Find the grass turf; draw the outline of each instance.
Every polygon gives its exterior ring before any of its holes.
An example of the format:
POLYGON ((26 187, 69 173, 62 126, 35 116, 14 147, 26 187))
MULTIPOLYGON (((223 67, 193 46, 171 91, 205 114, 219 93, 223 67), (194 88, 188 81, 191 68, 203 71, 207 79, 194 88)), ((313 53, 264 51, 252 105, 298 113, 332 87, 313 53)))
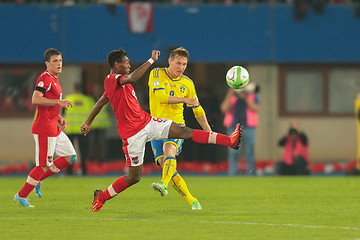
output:
POLYGON ((24 208, 14 203, 13 196, 24 185, 25 177, 0 177, 0 239, 146 239, 302 239, 360 239, 359 182, 358 177, 203 177, 185 176, 186 180, 191 192, 198 198, 204 209, 200 211, 192 211, 189 205, 170 187, 167 198, 160 198, 158 193, 151 190, 151 184, 157 177, 143 177, 140 182, 106 203, 99 213, 91 213, 92 191, 97 188, 106 189, 117 177, 52 177, 44 181, 42 188, 43 198, 37 199, 33 191, 29 196, 31 204, 36 208, 24 208))

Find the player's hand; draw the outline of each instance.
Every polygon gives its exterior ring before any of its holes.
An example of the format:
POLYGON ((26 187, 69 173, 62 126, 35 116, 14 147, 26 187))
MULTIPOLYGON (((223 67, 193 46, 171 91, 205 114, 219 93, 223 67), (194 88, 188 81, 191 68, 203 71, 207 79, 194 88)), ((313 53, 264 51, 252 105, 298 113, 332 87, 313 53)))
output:
POLYGON ((59 103, 60 107, 65 107, 63 108, 68 109, 69 106, 71 106, 72 108, 73 104, 72 106, 72 101, 66 100, 60 100, 59 103))
POLYGON ((89 133, 90 129, 89 127, 90 127, 86 122, 82 123, 81 127, 80 128, 80 129, 84 136, 85 136, 89 133))
POLYGON ((188 105, 191 105, 195 107, 199 105, 199 103, 197 99, 186 99, 186 102, 184 102, 188 105))
POLYGON ((59 116, 58 121, 59 125, 60 123, 61 129, 61 130, 65 130, 67 126, 67 122, 63 117, 59 116))
POLYGON ((157 61, 159 56, 160 56, 160 51, 156 50, 153 50, 152 53, 152 57, 151 58, 155 61, 157 61))

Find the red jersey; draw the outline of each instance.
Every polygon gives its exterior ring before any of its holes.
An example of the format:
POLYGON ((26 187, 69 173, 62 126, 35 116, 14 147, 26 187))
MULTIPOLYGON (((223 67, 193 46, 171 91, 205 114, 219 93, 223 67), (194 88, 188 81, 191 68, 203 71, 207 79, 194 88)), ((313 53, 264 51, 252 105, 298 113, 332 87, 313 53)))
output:
MULTIPOLYGON (((36 116, 35 120, 32 126, 32 133, 40 135, 46 135, 50 137, 55 137, 59 135, 61 131, 58 125, 58 120, 60 112, 60 105, 52 106, 42 106, 38 105, 37 107, 36 116)), ((52 76, 47 70, 38 77, 35 90, 42 92, 44 97, 50 99, 62 99, 62 90, 57 77, 52 76)))
POLYGON ((126 84, 122 85, 122 81, 126 75, 116 74, 109 74, 105 79, 104 83, 104 87, 105 91, 103 97, 108 97, 116 117, 118 121, 118 130, 119 134, 122 139, 126 139, 136 134, 148 124, 151 119, 151 116, 141 108, 139 103, 134 89, 131 84, 126 84))

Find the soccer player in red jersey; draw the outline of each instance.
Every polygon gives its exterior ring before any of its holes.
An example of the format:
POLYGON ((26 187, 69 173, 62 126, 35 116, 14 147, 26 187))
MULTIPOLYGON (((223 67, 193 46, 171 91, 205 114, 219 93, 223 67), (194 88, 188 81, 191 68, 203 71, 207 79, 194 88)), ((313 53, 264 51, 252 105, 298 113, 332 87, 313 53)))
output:
MULTIPOLYGON (((126 52, 120 48, 109 53, 107 59, 111 69, 111 73, 105 78, 104 85, 105 92, 92 109, 87 119, 81 126, 81 130, 85 136, 89 132, 92 121, 101 110, 104 105, 110 102, 118 122, 118 132, 123 142, 123 149, 126 159, 126 163, 129 168, 128 173, 114 181, 104 192, 99 189, 94 191, 94 200, 92 206, 92 211, 97 212, 100 210, 106 201, 116 196, 127 188, 140 181, 143 165, 143 161, 146 142, 157 139, 166 139, 170 138, 179 139, 189 139, 197 143, 210 144, 217 144, 231 147, 235 149, 239 149, 241 142, 241 137, 240 126, 238 125, 230 137, 219 133, 196 130, 176 124, 171 120, 153 117, 141 109, 134 89, 131 84, 136 82, 154 62, 158 59, 160 52, 153 49, 151 58, 131 73, 130 72, 130 61, 126 52)), ((199 104, 195 99, 190 99, 193 100, 192 105, 199 104)), ((166 188, 158 190, 167 191, 166 188)))
POLYGON ((32 99, 32 104, 37 105, 36 117, 32 126, 32 132, 35 140, 36 154, 35 159, 36 165, 30 172, 24 185, 20 191, 14 196, 14 200, 25 207, 33 207, 29 202, 28 197, 29 193, 35 188, 37 196, 41 197, 40 187, 41 181, 73 163, 76 159, 76 152, 69 138, 62 132, 66 127, 66 120, 60 116, 60 111, 61 107, 67 108, 72 105, 72 101, 62 100, 62 90, 58 80, 58 76, 62 70, 62 54, 54 48, 50 48, 44 52, 45 63, 48 69, 38 77, 32 99), (54 160, 52 159, 55 152, 59 157, 54 160))

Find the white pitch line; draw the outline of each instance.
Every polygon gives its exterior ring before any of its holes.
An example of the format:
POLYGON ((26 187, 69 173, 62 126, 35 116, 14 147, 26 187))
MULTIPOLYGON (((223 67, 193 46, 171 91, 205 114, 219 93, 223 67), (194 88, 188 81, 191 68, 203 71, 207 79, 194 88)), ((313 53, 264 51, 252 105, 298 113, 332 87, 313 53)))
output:
MULTIPOLYGON (((251 225, 272 226, 293 227, 308 228, 312 228, 333 229, 351 230, 355 230, 359 231, 360 229, 360 228, 356 227, 346 227, 338 226, 340 227, 334 226, 314 226, 310 225, 290 224, 284 224, 268 223, 248 222, 237 222, 217 221, 216 221, 194 220, 191 220, 187 222, 196 223, 209 223, 224 224, 245 225, 251 225)), ((175 222, 178 220, 164 220, 144 219, 131 219, 111 218, 89 218, 92 220, 98 220, 119 221, 133 221, 154 222, 175 222)))
MULTIPOLYGON (((347 230, 354 230, 359 231, 360 229, 359 227, 332 226, 315 226, 311 225, 291 224, 271 223, 249 222, 219 221, 192 220, 186 222, 195 223, 205 223, 222 224, 245 225, 253 225, 268 226, 287 227, 310 228, 328 229, 347 230)), ((170 220, 172 219, 166 220, 144 219, 139 219, 117 218, 101 218, 95 217, 83 218, 69 217, 65 217, 63 218, 45 218, 48 219, 58 219, 81 220, 91 220, 114 221, 120 221, 143 222, 176 222, 179 220, 170 220)), ((12 219, 13 220, 18 220, 19 218, 12 217, 8 217, 6 218, 0 218, 1 219, 8 220, 12 219)), ((33 219, 39 219, 37 218, 30 218, 33 219)))

